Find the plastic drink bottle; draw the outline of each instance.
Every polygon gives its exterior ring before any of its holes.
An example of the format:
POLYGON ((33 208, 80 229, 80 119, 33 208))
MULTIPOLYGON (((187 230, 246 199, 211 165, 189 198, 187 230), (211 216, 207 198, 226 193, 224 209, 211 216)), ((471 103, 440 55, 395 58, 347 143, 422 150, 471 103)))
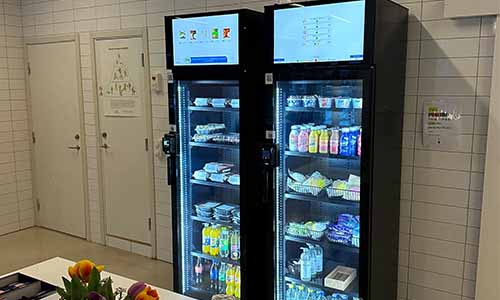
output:
POLYGON ((238 230, 234 230, 231 235, 231 259, 236 261, 240 259, 240 234, 238 230))
POLYGON ((309 153, 318 153, 318 149, 319 137, 318 131, 319 130, 313 129, 309 135, 309 147, 308 149, 309 153))
POLYGON ((217 262, 213 261, 212 266, 210 270, 210 290, 214 292, 217 292, 218 290, 218 267, 217 262))
POLYGON ((350 133, 350 129, 348 128, 342 128, 340 133, 339 152, 340 155, 349 156, 349 149, 350 133))
POLYGON ((227 266, 225 263, 221 263, 221 265, 219 269, 218 288, 218 293, 221 294, 225 294, 226 290, 226 276, 227 266))
POLYGON ((236 268, 236 269, 234 277, 234 296, 239 299, 240 297, 241 299, 241 275, 240 268, 239 266, 234 268, 236 268))
POLYGON ((332 154, 337 155, 339 152, 339 143, 340 131, 337 129, 332 129, 331 134, 329 146, 329 150, 330 154, 332 154))
POLYGON ((357 143, 357 156, 361 156, 361 151, 362 153, 361 146, 362 134, 362 130, 360 127, 357 143))
POLYGON ((303 153, 308 152, 309 134, 307 128, 303 127, 301 127, 301 128, 298 139, 298 151, 303 153))
POLYGON ((218 256, 219 254, 219 245, 220 233, 220 229, 216 224, 212 229, 210 235, 210 255, 213 256, 218 256))
POLYGON ((301 248, 303 252, 302 253, 300 259, 300 277, 302 281, 311 281, 312 277, 312 269, 311 256, 309 252, 309 249, 305 248, 301 248))
POLYGON ((316 294, 315 290, 311 288, 308 288, 307 291, 307 295, 306 299, 309 300, 315 300, 316 294))
POLYGON ((287 283, 287 288, 285 296, 285 300, 296 300, 295 293, 295 287, 293 283, 287 283))
POLYGON ((306 300, 307 296, 307 291, 306 291, 304 286, 303 285, 299 285, 301 286, 298 286, 298 290, 296 296, 296 300, 306 300))
POLYGON ((357 154, 357 145, 359 133, 359 127, 352 127, 350 128, 349 143, 349 155, 352 156, 356 156, 357 154))
POLYGON ((202 285, 203 281, 203 266, 201 262, 201 258, 197 257, 197 262, 194 269, 195 277, 195 285, 199 286, 202 285))
POLYGON ((319 153, 326 154, 328 153, 329 143, 329 135, 327 130, 322 130, 319 139, 319 153))
POLYGON ((316 295, 315 299, 318 300, 327 300, 327 296, 326 298, 324 291, 320 290, 318 291, 316 291, 316 295))
POLYGON ((229 257, 229 253, 230 251, 229 247, 230 241, 230 230, 226 227, 222 227, 221 230, 220 238, 219 242, 220 254, 221 257, 225 258, 229 257))
POLYGON ((324 252, 322 247, 318 245, 316 247, 318 258, 317 256, 318 268, 317 270, 320 275, 323 271, 323 258, 324 252))
POLYGON ((203 225, 204 227, 202 230, 202 252, 205 254, 210 254, 211 236, 210 238, 211 229, 210 225, 208 223, 204 223, 203 225))
POLYGON ((314 276, 319 275, 318 273, 319 265, 318 258, 317 253, 318 255, 316 248, 311 244, 307 244, 307 245, 309 248, 309 253, 311 257, 311 277, 316 277, 314 276))
POLYGON ((292 126, 291 127, 291 131, 289 137, 289 150, 294 152, 298 151, 298 146, 299 130, 300 126, 294 125, 292 126))
POLYGON ((229 264, 226 273, 226 295, 232 296, 233 294, 234 296, 234 268, 230 265, 229 264))

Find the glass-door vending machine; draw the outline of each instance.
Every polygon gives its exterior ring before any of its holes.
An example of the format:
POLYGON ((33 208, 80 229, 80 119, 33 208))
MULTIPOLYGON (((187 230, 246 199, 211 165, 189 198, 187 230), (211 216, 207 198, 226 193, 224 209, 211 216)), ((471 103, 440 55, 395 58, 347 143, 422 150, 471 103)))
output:
POLYGON ((269 44, 267 84, 274 97, 274 126, 278 157, 274 194, 275 247, 275 300, 329 299, 336 300, 358 299, 373 300, 396 299, 397 284, 400 172, 406 46, 407 10, 399 5, 387 0, 357 1, 314 1, 266 7, 266 23, 269 29, 269 44))
MULTIPOLYGON (((238 10, 165 17, 169 100, 169 115, 172 131, 164 137, 164 150, 168 155, 168 179, 172 192, 172 205, 174 276, 174 291, 199 299, 210 300, 214 294, 230 295, 240 299, 254 299, 259 290, 248 288, 258 284, 258 264, 262 262, 263 240, 266 222, 257 222, 255 218, 265 205, 260 194, 258 156, 258 133, 264 131, 260 122, 263 102, 260 94, 264 88, 263 71, 263 14, 248 10, 238 10)), ((268 255, 270 263, 272 267, 272 255, 268 255)), ((272 243, 272 232, 267 239, 272 243)))

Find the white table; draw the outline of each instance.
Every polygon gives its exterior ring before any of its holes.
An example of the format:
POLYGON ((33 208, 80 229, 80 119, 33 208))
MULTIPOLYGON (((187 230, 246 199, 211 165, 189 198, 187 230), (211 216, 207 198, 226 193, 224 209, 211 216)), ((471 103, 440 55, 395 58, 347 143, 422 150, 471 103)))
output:
MULTIPOLYGON (((55 257, 46 261, 33 265, 11 273, 11 274, 20 273, 51 284, 55 286, 62 287, 63 283, 61 277, 64 276, 67 278, 68 267, 74 265, 75 262, 59 257, 55 257)), ((137 281, 104 271, 100 274, 102 278, 112 277, 113 283, 113 288, 121 287, 127 289, 137 281)), ((157 290, 161 300, 195 300, 192 298, 178 294, 171 291, 155 287, 153 287, 157 290)))

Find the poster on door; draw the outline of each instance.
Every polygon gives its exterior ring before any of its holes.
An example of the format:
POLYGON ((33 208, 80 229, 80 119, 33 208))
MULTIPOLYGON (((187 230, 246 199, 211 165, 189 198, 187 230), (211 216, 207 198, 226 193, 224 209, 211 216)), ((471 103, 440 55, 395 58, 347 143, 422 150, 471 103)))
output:
POLYGON ((139 66, 139 57, 136 57, 134 49, 130 49, 127 43, 122 40, 111 41, 102 47, 97 48, 99 58, 98 65, 98 96, 100 101, 102 101, 103 115, 109 117, 137 117, 141 116, 142 110, 142 104, 138 86, 136 85, 139 81, 137 69, 139 66))

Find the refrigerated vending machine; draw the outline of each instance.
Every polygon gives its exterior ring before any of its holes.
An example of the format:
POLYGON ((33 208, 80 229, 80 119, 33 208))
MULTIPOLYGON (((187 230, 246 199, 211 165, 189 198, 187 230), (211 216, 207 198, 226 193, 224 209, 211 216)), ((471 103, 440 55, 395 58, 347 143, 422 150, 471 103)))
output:
POLYGON ((199 299, 211 299, 214 294, 232 295, 239 299, 256 299, 258 294, 265 294, 258 274, 268 268, 272 271, 272 252, 266 252, 264 245, 266 239, 272 245, 272 229, 272 215, 266 216, 262 212, 272 205, 271 199, 262 196, 259 160, 259 146, 264 127, 260 121, 265 99, 260 96, 264 88, 263 14, 248 10, 232 11, 165 17, 169 98, 169 114, 172 130, 164 139, 164 150, 168 155, 168 178, 172 189, 174 280, 174 287, 177 292, 199 299))
POLYGON ((398 264, 399 209, 402 126, 406 54, 407 10, 399 5, 387 0, 357 1, 314 1, 266 7, 266 23, 270 33, 267 40, 269 45, 267 78, 268 89, 273 89, 275 112, 274 121, 275 139, 278 149, 278 165, 276 174, 274 215, 275 225, 275 300, 329 299, 338 300, 350 299, 383 300, 396 299, 398 264))

